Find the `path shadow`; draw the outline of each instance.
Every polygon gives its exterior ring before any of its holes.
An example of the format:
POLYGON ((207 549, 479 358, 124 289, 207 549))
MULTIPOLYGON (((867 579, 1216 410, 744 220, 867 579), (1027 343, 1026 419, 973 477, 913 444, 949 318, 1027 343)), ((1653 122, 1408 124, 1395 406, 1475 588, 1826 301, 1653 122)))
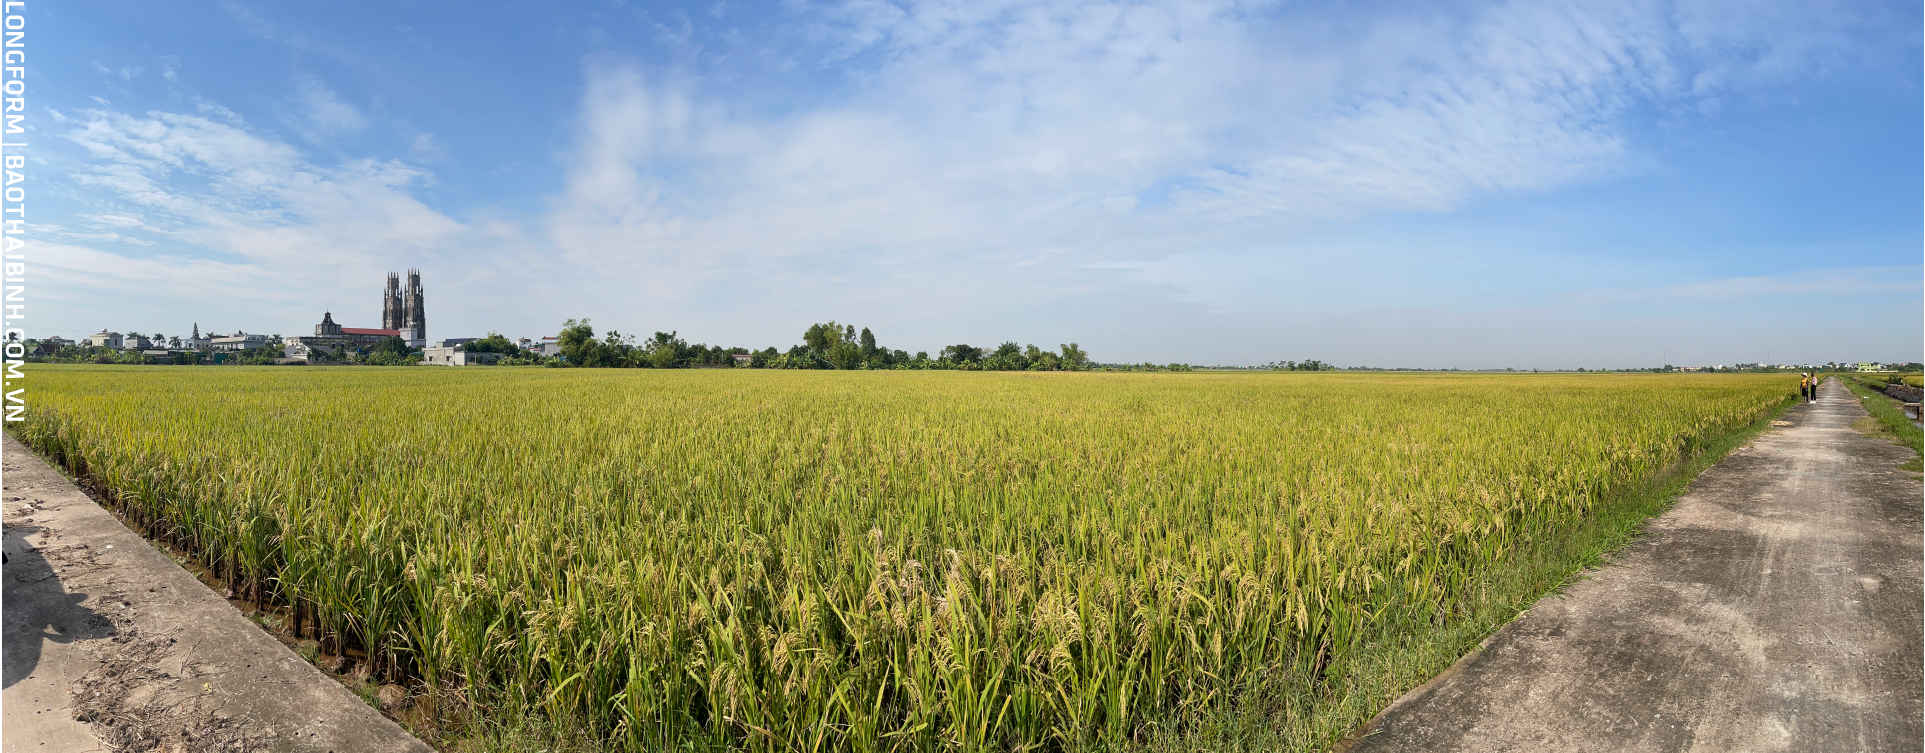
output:
POLYGON ((39 666, 44 644, 48 642, 64 644, 79 640, 96 640, 112 636, 118 631, 112 620, 90 608, 81 606, 89 594, 67 591, 64 583, 41 552, 27 543, 25 538, 43 529, 33 526, 7 527, 4 533, 5 564, 0 569, 0 594, 6 605, 0 637, 0 687, 9 688, 31 675, 39 666))

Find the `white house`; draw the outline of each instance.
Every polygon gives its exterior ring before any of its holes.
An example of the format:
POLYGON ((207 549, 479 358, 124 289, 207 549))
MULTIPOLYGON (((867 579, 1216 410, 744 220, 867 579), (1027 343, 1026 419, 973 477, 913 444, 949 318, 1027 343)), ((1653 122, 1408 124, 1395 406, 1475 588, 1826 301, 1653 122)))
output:
POLYGON ((89 344, 95 347, 104 347, 120 350, 124 344, 123 337, 121 333, 104 330, 93 335, 88 338, 89 344))
POLYGON ((461 366, 494 363, 503 358, 503 354, 488 352, 467 352, 465 344, 477 338, 449 338, 437 342, 423 349, 423 365, 461 366))
POLYGON ((293 360, 311 363, 334 360, 339 349, 304 341, 300 338, 291 338, 285 346, 284 353, 285 357, 293 360))
POLYGON ((233 335, 212 338, 210 347, 217 351, 241 351, 257 349, 266 347, 268 340, 267 335, 242 333, 238 332, 233 335))
POLYGON ((538 356, 560 356, 562 352, 562 340, 552 336, 537 340, 523 337, 517 345, 522 345, 522 351, 532 352, 538 356))

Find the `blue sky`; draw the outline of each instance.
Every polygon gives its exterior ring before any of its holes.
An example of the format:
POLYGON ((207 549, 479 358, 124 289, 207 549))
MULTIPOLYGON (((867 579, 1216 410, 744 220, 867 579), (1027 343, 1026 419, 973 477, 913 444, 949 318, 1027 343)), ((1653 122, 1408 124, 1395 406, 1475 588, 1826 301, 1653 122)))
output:
POLYGON ((1079 342, 1099 360, 1251 364, 1286 358, 1384 366, 1568 368, 1778 361, 1919 360, 1925 344, 1925 268, 1921 264, 1921 18, 1918 4, 1777 2, 1474 3, 734 2, 713 3, 33 2, 33 335, 206 330, 302 334, 328 309, 345 325, 376 326, 385 271, 423 268, 432 337, 551 334, 570 316, 635 335, 674 329, 692 341, 786 349, 812 321, 855 322, 908 352, 960 342, 1079 342))

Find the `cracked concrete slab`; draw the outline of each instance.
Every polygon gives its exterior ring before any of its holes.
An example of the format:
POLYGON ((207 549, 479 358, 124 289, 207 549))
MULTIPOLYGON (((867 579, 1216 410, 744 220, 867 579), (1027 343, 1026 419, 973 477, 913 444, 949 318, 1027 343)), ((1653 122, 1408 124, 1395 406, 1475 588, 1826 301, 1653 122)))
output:
POLYGON ((5 751, 238 751, 430 753, 431 749, 270 636, 8 435, 0 448, 0 512, 5 522, 3 653, 4 689, 0 691, 0 747, 5 751))
POLYGON ((1918 474, 1897 469, 1914 455, 1908 448, 1854 431, 1853 424, 1868 415, 1851 393, 1834 381, 1825 383, 1818 403, 1795 406, 1779 426, 1699 476, 1673 510, 1649 523, 1647 537, 1627 548, 1612 564, 1537 605, 1439 677, 1401 698, 1341 749, 1349 753, 1407 751, 1918 751, 1925 732, 1925 699, 1921 570, 1921 486, 1918 474))

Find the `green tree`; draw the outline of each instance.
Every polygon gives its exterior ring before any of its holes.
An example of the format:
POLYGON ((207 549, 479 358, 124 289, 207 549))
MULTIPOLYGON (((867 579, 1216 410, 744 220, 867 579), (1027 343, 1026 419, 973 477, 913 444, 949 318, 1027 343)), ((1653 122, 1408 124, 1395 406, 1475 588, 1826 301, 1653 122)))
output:
POLYGON ((1069 344, 1058 344, 1061 352, 1059 360, 1065 370, 1084 370, 1088 368, 1089 362, 1089 355, 1080 348, 1079 344, 1074 342, 1069 344))
POLYGON ((405 341, 397 336, 388 336, 374 344, 369 351, 370 355, 385 353, 396 354, 405 356, 410 350, 405 341))
POLYGON ((647 365, 657 368, 674 368, 685 365, 690 349, 686 342, 678 337, 679 331, 662 332, 656 331, 650 339, 641 345, 640 349, 647 365))
POLYGON ((863 350, 854 342, 842 341, 831 345, 824 357, 835 369, 856 369, 863 363, 863 350))
POLYGON ((566 321, 562 330, 558 336, 558 347, 567 365, 578 367, 604 367, 612 365, 612 351, 607 345, 594 339, 594 331, 589 320, 585 318, 578 321, 571 318, 566 321))
POLYGON ((409 352, 395 352, 391 350, 383 350, 370 353, 363 361, 363 363, 376 366, 405 366, 416 365, 419 361, 419 357, 409 352))
POLYGON ((983 356, 982 349, 965 344, 956 344, 944 348, 939 360, 959 364, 973 364, 981 362, 983 356))
POLYGON ((1006 341, 997 347, 993 353, 985 359, 986 367, 993 370, 1010 370, 1019 371, 1028 369, 1028 359, 1024 356, 1021 346, 1012 341, 1006 341))
POLYGON ((804 332, 804 341, 811 353, 818 354, 826 354, 833 345, 843 340, 843 330, 838 323, 832 321, 812 325, 804 332))
POLYGON ((519 346, 498 332, 490 331, 486 337, 475 339, 463 344, 463 349, 470 353, 495 353, 507 356, 514 356, 519 354, 520 350, 519 346))
POLYGON ((860 331, 860 344, 862 355, 866 358, 872 358, 877 354, 878 348, 875 337, 869 328, 865 327, 860 331))
POLYGON ((786 353, 779 357, 771 364, 771 368, 792 369, 815 369, 827 367, 827 363, 809 349, 803 346, 794 346, 786 353))

